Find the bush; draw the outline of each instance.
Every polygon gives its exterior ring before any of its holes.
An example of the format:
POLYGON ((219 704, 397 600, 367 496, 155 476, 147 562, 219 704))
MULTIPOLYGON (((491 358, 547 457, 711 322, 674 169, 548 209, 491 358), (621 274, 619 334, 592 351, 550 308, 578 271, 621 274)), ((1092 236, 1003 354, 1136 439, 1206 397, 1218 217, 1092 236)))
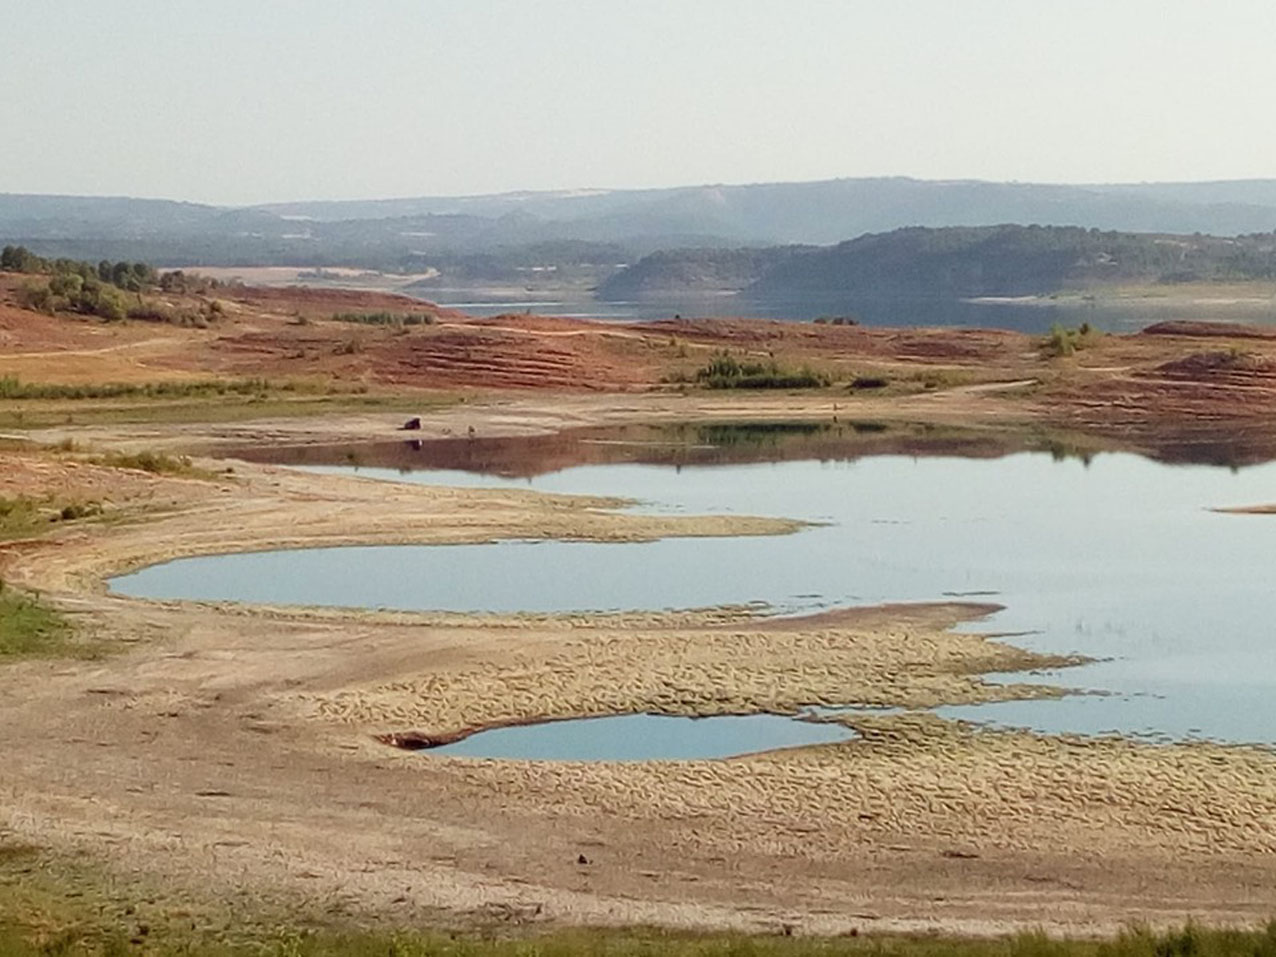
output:
POLYGON ((89 503, 74 503, 63 506, 58 513, 57 518, 62 521, 71 521, 102 514, 102 506, 94 501, 89 503))
POLYGON ((165 303, 153 300, 145 300, 128 308, 127 313, 128 318, 132 319, 170 323, 176 319, 176 312, 165 303))
POLYGON ((74 273, 59 273, 43 284, 29 283, 20 288, 18 295, 20 303, 28 308, 54 315, 59 312, 73 312, 85 315, 95 315, 108 320, 121 320, 127 317, 127 306, 122 291, 93 277, 86 278, 74 273))
POLYGON ((163 292, 203 294, 220 287, 222 283, 218 280, 203 276, 197 273, 187 273, 181 270, 172 270, 159 275, 157 282, 163 292))
POLYGON ((807 367, 796 370, 786 370, 773 361, 762 363, 740 362, 727 351, 717 354, 695 373, 695 381, 712 389, 738 388, 743 389, 775 389, 816 388, 828 386, 831 380, 807 367))
POLYGON ((210 322, 224 315, 224 305, 219 301, 203 302, 198 310, 190 308, 176 308, 162 301, 149 299, 143 300, 139 299, 138 303, 128 308, 127 312, 128 318, 149 321, 161 322, 182 327, 207 328, 210 322))
POLYGON ((851 382, 851 388, 857 390, 872 390, 886 388, 890 382, 888 378, 880 376, 858 376, 851 382))
POLYGON ((1091 327, 1088 322, 1084 322, 1075 329, 1065 327, 1056 323, 1052 327, 1042 346, 1044 352, 1050 356, 1061 357, 1070 356, 1076 351, 1093 345, 1102 334, 1091 327))

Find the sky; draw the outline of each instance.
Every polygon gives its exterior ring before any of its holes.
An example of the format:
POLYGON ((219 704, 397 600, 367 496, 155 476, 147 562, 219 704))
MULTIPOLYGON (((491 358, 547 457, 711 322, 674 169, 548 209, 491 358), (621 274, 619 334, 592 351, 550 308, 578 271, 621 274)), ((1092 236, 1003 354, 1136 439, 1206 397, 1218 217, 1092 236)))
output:
POLYGON ((458 195, 529 189, 622 188, 892 175, 1072 183, 1276 177, 1276 126, 1269 103, 1276 86, 1276 4, 1269 0, 453 0, 43 0, 0 2, 0 192, 149 196, 233 205, 286 200, 458 195))

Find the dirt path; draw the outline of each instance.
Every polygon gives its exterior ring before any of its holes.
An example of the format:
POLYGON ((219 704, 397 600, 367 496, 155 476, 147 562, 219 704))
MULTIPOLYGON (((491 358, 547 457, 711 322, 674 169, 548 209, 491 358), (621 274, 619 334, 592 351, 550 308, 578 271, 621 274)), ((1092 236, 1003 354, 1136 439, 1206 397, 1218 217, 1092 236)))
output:
POLYGON ((73 356, 81 357, 102 355, 127 351, 140 351, 157 350, 160 346, 166 350, 184 342, 183 338, 171 337, 159 337, 95 348, 48 351, 30 351, 12 352, 4 356, 0 356, 0 362, 22 363, 30 359, 73 356))

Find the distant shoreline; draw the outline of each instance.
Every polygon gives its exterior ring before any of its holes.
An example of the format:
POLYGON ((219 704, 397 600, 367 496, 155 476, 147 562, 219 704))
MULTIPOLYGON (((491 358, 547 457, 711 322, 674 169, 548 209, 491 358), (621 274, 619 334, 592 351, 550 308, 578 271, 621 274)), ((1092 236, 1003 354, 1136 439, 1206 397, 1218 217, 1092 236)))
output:
POLYGON ((1074 290, 1016 296, 984 296, 963 298, 959 301, 975 305, 1035 306, 1078 309, 1117 305, 1127 308, 1175 309, 1204 307, 1243 310, 1276 310, 1276 283, 1257 281, 1231 283, 1200 283, 1098 286, 1082 290, 1074 290))

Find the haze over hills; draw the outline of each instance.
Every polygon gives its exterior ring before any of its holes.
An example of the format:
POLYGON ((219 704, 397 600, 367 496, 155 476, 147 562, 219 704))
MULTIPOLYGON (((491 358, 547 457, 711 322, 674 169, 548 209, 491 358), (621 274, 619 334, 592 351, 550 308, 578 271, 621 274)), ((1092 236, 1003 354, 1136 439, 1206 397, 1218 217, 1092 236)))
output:
POLYGON ((505 263, 534 264, 536 254, 568 241, 574 258, 614 268, 617 254, 630 261, 655 250, 691 246, 762 246, 786 244, 829 244, 907 226, 977 226, 1004 223, 1063 225, 1138 232, 1232 235, 1276 230, 1276 180, 1084 186, 877 178, 636 190, 588 190, 508 193, 485 196, 279 203, 237 209, 163 200, 0 194, 0 241, 25 244, 42 255, 142 259, 161 265, 338 265, 413 271, 477 255, 495 256, 494 269, 505 263))
POLYGON ((1276 229, 1276 180, 1087 186, 923 180, 898 177, 741 185, 716 185, 647 190, 588 190, 395 200, 274 204, 258 207, 277 214, 322 220, 425 215, 521 216, 573 225, 579 238, 621 240, 631 236, 659 234, 695 234, 748 243, 830 243, 905 226, 990 225, 1003 222, 1084 226, 1127 231, 1232 234, 1276 229))

